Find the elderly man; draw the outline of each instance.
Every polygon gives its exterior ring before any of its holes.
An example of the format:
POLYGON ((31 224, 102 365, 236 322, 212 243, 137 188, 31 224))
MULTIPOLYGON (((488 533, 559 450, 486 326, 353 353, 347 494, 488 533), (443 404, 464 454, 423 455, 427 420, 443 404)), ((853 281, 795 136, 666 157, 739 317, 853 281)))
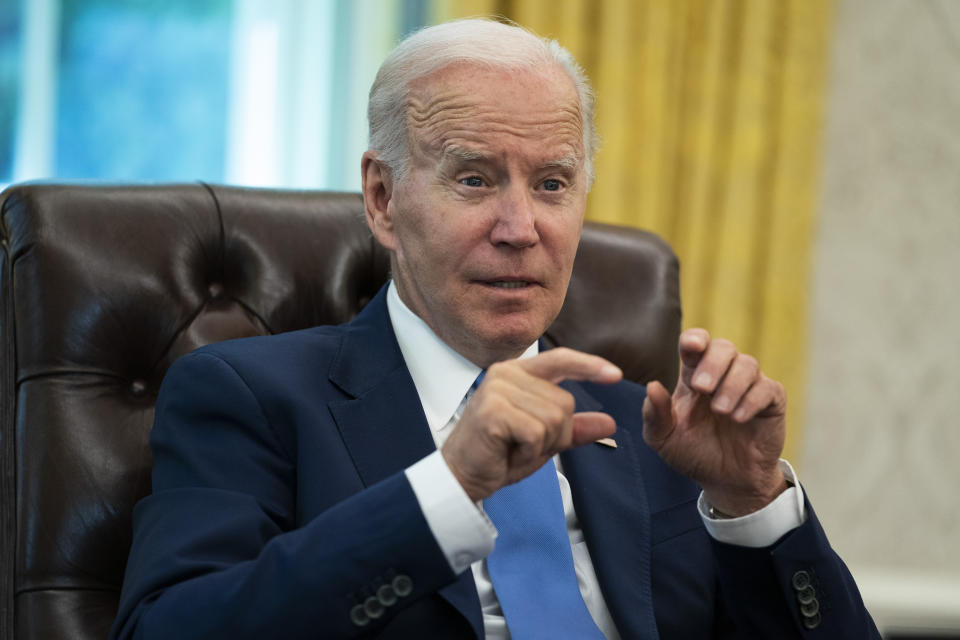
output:
POLYGON ((151 443, 155 460, 153 494, 136 507, 134 539, 114 638, 347 638, 878 638, 848 572, 828 544, 788 465, 778 459, 783 446, 785 397, 781 385, 764 376, 753 358, 697 329, 680 336, 681 378, 672 396, 657 382, 645 388, 622 381, 619 369, 604 359, 562 348, 539 352, 538 339, 559 312, 568 286, 592 176, 592 96, 584 75, 566 51, 517 27, 474 19, 426 29, 403 41, 382 65, 370 95, 371 148, 361 159, 367 225, 391 256, 393 281, 350 324, 215 345, 194 352, 171 367, 159 399, 151 443), (616 434, 617 448, 591 444, 616 434))

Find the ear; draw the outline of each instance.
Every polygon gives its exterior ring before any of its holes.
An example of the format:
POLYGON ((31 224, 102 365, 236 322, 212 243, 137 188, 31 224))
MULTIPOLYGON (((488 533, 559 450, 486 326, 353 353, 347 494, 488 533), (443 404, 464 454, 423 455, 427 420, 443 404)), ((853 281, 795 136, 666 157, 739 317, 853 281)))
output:
POLYGON ((367 223, 373 235, 381 245, 388 250, 393 251, 396 245, 396 239, 394 234, 391 204, 393 183, 390 169, 383 162, 378 159, 375 151, 369 150, 362 155, 362 191, 367 223))

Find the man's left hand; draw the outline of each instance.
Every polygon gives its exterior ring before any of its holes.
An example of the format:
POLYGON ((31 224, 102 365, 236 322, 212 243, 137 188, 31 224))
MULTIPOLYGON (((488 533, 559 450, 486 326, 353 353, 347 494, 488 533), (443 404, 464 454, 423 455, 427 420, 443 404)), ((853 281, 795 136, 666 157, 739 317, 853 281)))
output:
POLYGON ((730 516, 746 515, 766 506, 788 486, 778 464, 785 440, 785 392, 782 384, 766 377, 753 357, 739 353, 732 342, 712 338, 704 329, 689 329, 680 336, 679 347, 682 365, 679 381, 672 397, 660 382, 649 383, 643 408, 644 439, 673 469, 697 482, 714 508, 730 516))

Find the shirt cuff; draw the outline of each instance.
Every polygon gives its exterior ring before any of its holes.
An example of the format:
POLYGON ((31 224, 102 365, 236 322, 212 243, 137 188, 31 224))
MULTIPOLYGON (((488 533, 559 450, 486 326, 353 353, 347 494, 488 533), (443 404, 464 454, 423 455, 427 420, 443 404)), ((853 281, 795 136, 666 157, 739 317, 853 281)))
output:
POLYGON ((454 573, 458 574, 470 568, 471 564, 484 558, 492 552, 497 534, 495 526, 475 503, 471 501, 447 465, 441 453, 437 450, 406 469, 405 473, 415 494, 428 525, 454 573))
POLYGON ((786 460, 781 459, 779 465, 786 478, 794 485, 783 492, 767 506, 757 511, 741 517, 725 519, 712 518, 709 514, 710 506, 702 491, 698 501, 698 507, 701 517, 708 532, 714 539, 729 544, 755 548, 767 547, 773 544, 787 533, 803 524, 806 520, 803 492, 793 468, 786 460))

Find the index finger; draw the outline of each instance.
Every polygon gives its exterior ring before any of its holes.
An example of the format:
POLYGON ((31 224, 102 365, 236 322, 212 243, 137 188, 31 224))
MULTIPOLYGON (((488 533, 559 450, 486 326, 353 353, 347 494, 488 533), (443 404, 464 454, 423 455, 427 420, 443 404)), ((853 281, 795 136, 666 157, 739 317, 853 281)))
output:
POLYGON ((603 384, 611 384, 619 381, 623 375, 621 369, 604 358, 563 347, 558 347, 541 353, 534 357, 518 360, 517 364, 527 373, 555 384, 566 379, 586 381, 603 384))

